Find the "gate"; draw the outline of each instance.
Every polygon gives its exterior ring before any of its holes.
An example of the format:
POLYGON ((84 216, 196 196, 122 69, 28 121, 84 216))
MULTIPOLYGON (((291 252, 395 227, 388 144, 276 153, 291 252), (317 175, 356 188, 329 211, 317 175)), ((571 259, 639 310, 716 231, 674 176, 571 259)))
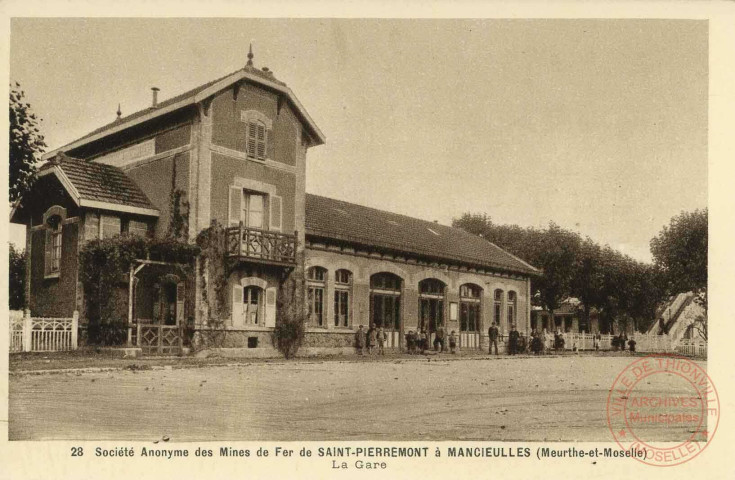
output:
POLYGON ((139 324, 133 331, 134 335, 133 340, 133 344, 142 349, 142 353, 148 355, 176 355, 181 353, 183 345, 183 337, 181 327, 176 325, 148 324, 139 324))

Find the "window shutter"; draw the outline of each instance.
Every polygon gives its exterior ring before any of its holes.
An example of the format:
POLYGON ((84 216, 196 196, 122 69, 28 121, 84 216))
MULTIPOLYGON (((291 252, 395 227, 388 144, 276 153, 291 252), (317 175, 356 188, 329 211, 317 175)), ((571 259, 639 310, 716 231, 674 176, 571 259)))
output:
POLYGON ((229 222, 230 226, 235 226, 239 224, 242 207, 241 205, 242 201, 242 188, 235 186, 231 186, 229 192, 229 222))
POLYGON ((266 126, 265 133, 265 154, 266 158, 271 158, 271 159, 275 158, 275 154, 274 145, 270 141, 270 137, 272 133, 268 126, 266 126))
POLYGON ((239 327, 243 326, 244 309, 243 306, 243 287, 239 285, 234 285, 233 288, 232 315, 232 326, 239 327))
POLYGON ((184 325, 185 320, 184 316, 185 302, 185 286, 184 282, 177 283, 176 311, 176 317, 178 325, 184 325))
POLYGON ((275 327, 276 319, 276 301, 277 289, 274 287, 270 287, 265 290, 266 295, 265 308, 265 327, 275 327))
POLYGON ((257 141, 257 123, 252 121, 248 123, 248 128, 247 143, 246 147, 248 156, 256 157, 257 141))
POLYGON ((265 126, 261 124, 257 124, 257 155, 258 159, 265 160, 265 151, 266 141, 265 137, 266 135, 265 130, 265 126))
POLYGON ((85 240, 91 240, 99 238, 100 234, 100 219, 99 215, 95 213, 87 212, 85 215, 84 226, 85 224, 85 240))
POLYGON ((44 274, 47 275, 51 273, 52 251, 52 245, 51 230, 47 227, 44 231, 44 263, 45 267, 44 274))
POLYGON ((270 229, 277 231, 282 231, 282 196, 270 195, 270 229))

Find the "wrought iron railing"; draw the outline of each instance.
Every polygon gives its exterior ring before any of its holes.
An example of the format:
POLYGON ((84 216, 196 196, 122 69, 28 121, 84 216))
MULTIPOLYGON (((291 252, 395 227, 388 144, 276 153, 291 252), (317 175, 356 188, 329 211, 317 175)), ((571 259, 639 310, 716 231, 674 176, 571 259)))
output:
POLYGON ((229 257, 241 257, 267 262, 283 264, 296 264, 297 235, 244 227, 241 223, 238 227, 231 227, 226 230, 226 250, 229 257))

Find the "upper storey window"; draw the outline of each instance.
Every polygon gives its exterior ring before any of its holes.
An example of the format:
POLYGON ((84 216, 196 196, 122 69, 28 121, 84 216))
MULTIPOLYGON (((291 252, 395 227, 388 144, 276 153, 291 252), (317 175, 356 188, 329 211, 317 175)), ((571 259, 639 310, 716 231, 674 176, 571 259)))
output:
POLYGON ((262 161, 266 160, 268 152, 268 133, 272 128, 272 123, 270 119, 259 111, 253 110, 241 111, 241 121, 245 122, 246 126, 246 151, 248 158, 254 159, 262 161))

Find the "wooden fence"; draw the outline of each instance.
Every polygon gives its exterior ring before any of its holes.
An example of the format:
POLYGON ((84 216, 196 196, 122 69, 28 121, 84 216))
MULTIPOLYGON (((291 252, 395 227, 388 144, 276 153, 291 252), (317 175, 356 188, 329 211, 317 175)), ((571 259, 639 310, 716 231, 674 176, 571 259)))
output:
POLYGON ((37 317, 10 315, 10 352, 50 352, 76 350, 78 346, 78 312, 74 312, 73 318, 61 318, 37 317))

